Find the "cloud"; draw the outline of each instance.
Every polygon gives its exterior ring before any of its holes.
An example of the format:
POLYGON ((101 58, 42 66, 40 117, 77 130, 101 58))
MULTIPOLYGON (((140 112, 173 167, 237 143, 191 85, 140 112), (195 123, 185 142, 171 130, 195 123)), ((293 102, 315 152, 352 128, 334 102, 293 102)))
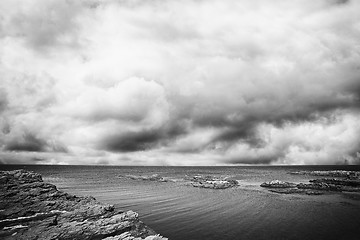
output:
POLYGON ((108 1, 86 0, 78 2, 33 0, 23 5, 16 1, 1 1, 0 6, 0 73, 2 77, 0 85, 0 145, 8 159, 15 159, 8 154, 29 150, 38 150, 31 159, 39 158, 49 163, 81 163, 189 165, 244 164, 325 164, 346 163, 357 164, 360 133, 358 127, 360 103, 360 19, 358 15, 360 5, 358 1, 323 0, 314 2, 304 0, 290 1, 280 0, 273 2, 262 0, 240 2, 215 0, 205 1, 186 0, 182 1, 108 1))
POLYGON ((63 0, 58 1, 54 0, 47 1, 41 0, 34 0, 25 3, 21 1, 3 1, 1 5, 2 11, 2 35, 3 35, 24 40, 29 47, 39 51, 46 51, 53 47, 79 47, 79 39, 77 35, 77 28, 76 19, 80 11, 82 10, 81 3, 77 3, 63 0))
POLYGON ((22 135, 12 134, 10 130, 7 132, 3 131, 4 134, 1 142, 3 143, 3 151, 9 151, 18 152, 16 151, 25 152, 64 152, 64 153, 68 152, 67 148, 62 143, 54 141, 49 139, 45 140, 26 130, 22 131, 22 135))
POLYGON ((46 145, 45 141, 38 138, 32 134, 30 133, 26 133, 23 137, 22 139, 18 139, 8 142, 5 146, 5 151, 25 151, 36 152, 40 152, 44 151, 46 145))
POLYGON ((257 132, 257 136, 265 143, 261 146, 251 148, 251 146, 245 142, 234 145, 226 151, 229 163, 264 163, 287 164, 312 164, 315 162, 318 164, 343 164, 347 158, 352 160, 346 163, 359 164, 359 159, 356 158, 360 145, 358 138, 360 131, 358 120, 359 114, 355 115, 347 113, 337 113, 332 120, 324 118, 312 122, 298 123, 293 123, 289 122, 283 126, 279 127, 269 124, 263 124, 258 127, 257 132))
POLYGON ((154 147, 160 140, 161 136, 159 132, 155 130, 147 130, 149 131, 135 132, 128 132, 122 135, 117 136, 117 135, 112 136, 108 136, 105 140, 103 144, 106 150, 117 152, 115 151, 125 152, 142 151, 150 149, 154 147))
POLYGON ((7 98, 7 96, 5 90, 1 89, 0 90, 0 113, 4 111, 6 108, 8 103, 7 98))
POLYGON ((84 87, 84 91, 73 101, 69 102, 67 106, 61 110, 65 114, 85 119, 89 121, 103 121, 111 119, 122 121, 139 122, 147 120, 154 122, 159 120, 159 125, 167 116, 168 112, 168 108, 164 90, 161 85, 153 81, 149 81, 142 78, 130 78, 120 82, 113 86, 108 88, 91 87, 84 87))

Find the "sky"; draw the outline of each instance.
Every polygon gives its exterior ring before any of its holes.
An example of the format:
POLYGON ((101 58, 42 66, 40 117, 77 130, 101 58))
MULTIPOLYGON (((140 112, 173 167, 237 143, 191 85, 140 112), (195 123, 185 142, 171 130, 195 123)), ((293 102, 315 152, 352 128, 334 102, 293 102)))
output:
POLYGON ((81 1, 59 0, 1 0, 0 5, 0 164, 102 164, 125 165, 218 165, 271 164, 275 165, 360 164, 360 1, 352 0, 243 0, 85 0, 81 1))

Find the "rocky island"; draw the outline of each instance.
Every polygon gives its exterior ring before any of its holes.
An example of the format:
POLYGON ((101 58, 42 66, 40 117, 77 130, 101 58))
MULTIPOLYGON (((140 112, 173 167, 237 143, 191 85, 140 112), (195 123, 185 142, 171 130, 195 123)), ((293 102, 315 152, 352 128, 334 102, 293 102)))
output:
POLYGON ((63 192, 57 189, 55 185, 43 182, 41 175, 33 172, 22 170, 16 170, 14 171, 0 171, 0 239, 64 239, 95 239, 118 240, 167 240, 167 238, 162 237, 138 219, 138 214, 132 211, 122 211, 117 209, 112 205, 100 203, 94 197, 80 197, 63 192))
POLYGON ((309 180, 309 183, 293 183, 276 180, 265 182, 260 185, 262 187, 269 188, 271 192, 281 193, 286 194, 292 194, 294 193, 312 195, 321 195, 326 193, 347 192, 355 192, 360 193, 360 173, 353 171, 308 171, 292 172, 289 174, 307 175, 324 177, 328 178, 320 178, 309 180))

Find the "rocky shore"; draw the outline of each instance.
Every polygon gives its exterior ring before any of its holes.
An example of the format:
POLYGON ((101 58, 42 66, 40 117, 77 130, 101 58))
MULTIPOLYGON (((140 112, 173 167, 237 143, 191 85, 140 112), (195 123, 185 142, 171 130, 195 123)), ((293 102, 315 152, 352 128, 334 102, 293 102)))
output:
POLYGON ((41 175, 36 173, 23 170, 16 170, 14 171, 0 171, 0 239, 80 239, 132 240, 168 240, 159 235, 139 220, 138 214, 132 211, 122 211, 115 208, 114 206, 100 203, 94 197, 80 197, 63 192, 58 190, 55 185, 43 182, 41 175))
POLYGON ((286 194, 293 194, 295 193, 300 194, 317 195, 321 195, 327 193, 347 192, 360 193, 360 176, 359 172, 349 171, 303 171, 299 172, 292 172, 289 174, 296 174, 318 176, 322 176, 331 177, 333 178, 320 178, 309 180, 309 183, 294 183, 286 182, 275 180, 269 182, 265 182, 260 185, 262 187, 269 188, 271 192, 286 194))

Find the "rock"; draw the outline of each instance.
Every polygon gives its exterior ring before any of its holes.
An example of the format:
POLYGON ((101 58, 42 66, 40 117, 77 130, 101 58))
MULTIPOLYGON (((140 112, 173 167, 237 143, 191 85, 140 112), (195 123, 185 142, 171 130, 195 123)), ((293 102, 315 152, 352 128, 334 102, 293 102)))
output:
POLYGON ((311 183, 323 183, 337 185, 353 187, 360 187, 360 180, 354 179, 345 179, 327 178, 322 178, 318 179, 310 180, 311 183))
MULTIPOLYGON (((308 181, 311 183, 302 183, 296 184, 292 183, 284 182, 277 180, 266 182, 260 185, 261 187, 275 188, 269 191, 278 193, 287 194, 291 194, 295 193, 313 195, 321 195, 327 192, 360 192, 360 179, 354 179, 354 177, 350 178, 346 177, 347 178, 320 178, 308 181)), ((345 171, 331 171, 330 174, 343 175, 345 171)), ((325 174, 322 172, 316 172, 316 174, 325 174)), ((350 175, 355 176, 354 173, 350 175)), ((348 174, 345 175, 348 176, 348 174)))
POLYGON ((356 192, 360 192, 360 180, 348 179, 325 178, 324 178, 322 178, 318 179, 310 180, 311 185, 314 190, 316 188, 313 186, 320 186, 320 188, 330 188, 327 190, 332 191, 341 191, 356 192))
POLYGON ((161 176, 157 174, 152 174, 154 175, 143 176, 131 175, 119 176, 120 178, 123 177, 134 180, 140 180, 149 181, 166 182, 172 182, 172 180, 161 176))
POLYGON ((321 195, 325 193, 322 191, 310 190, 306 189, 290 188, 273 188, 275 189, 270 189, 269 191, 282 194, 299 194, 316 195, 321 195))
MULTIPOLYGON (((224 189, 233 187, 238 185, 238 182, 235 180, 223 178, 218 178, 211 176, 203 176, 197 175, 199 176, 188 177, 188 176, 183 179, 182 179, 178 181, 185 182, 186 185, 190 185, 194 187, 213 189, 224 189)), ((176 182, 176 180, 174 179, 166 178, 161 176, 157 174, 152 174, 154 175, 147 175, 149 176, 144 175, 140 176, 135 175, 131 175, 119 176, 121 178, 123 177, 134 180, 152 181, 161 182, 176 182)))
POLYGON ((204 176, 206 177, 199 176, 195 176, 191 178, 190 177, 191 185, 194 187, 204 188, 215 189, 225 189, 237 186, 238 184, 239 183, 235 180, 229 179, 223 179, 217 178, 210 176, 204 176))
POLYGON ((137 213, 130 211, 123 212, 118 210, 112 205, 99 203, 94 197, 79 197, 57 190, 56 186, 43 182, 41 175, 31 172, 23 170, 18 170, 14 171, 0 171, 0 238, 3 239, 106 239, 110 238, 121 240, 159 239, 166 240, 140 221, 137 213))
POLYGON ((304 175, 321 176, 340 177, 352 179, 360 179, 360 172, 358 171, 350 171, 338 170, 335 170, 331 171, 302 171, 290 172, 290 174, 299 175, 304 175))
POLYGON ((295 183, 285 182, 277 180, 272 180, 274 181, 266 182, 265 182, 260 185, 261 187, 274 188, 292 188, 296 187, 296 184, 295 183))
POLYGON ((322 182, 318 183, 312 183, 308 184, 300 183, 297 185, 297 188, 302 189, 311 189, 315 190, 330 191, 341 191, 341 187, 333 184, 321 183, 322 182))
MULTIPOLYGON (((135 238, 131 236, 130 236, 129 232, 126 232, 122 234, 117 237, 109 237, 103 239, 105 240, 141 240, 141 238, 135 238)), ((144 239, 147 240, 164 240, 167 238, 163 238, 163 237, 159 235, 155 235, 153 236, 149 236, 144 239)))

